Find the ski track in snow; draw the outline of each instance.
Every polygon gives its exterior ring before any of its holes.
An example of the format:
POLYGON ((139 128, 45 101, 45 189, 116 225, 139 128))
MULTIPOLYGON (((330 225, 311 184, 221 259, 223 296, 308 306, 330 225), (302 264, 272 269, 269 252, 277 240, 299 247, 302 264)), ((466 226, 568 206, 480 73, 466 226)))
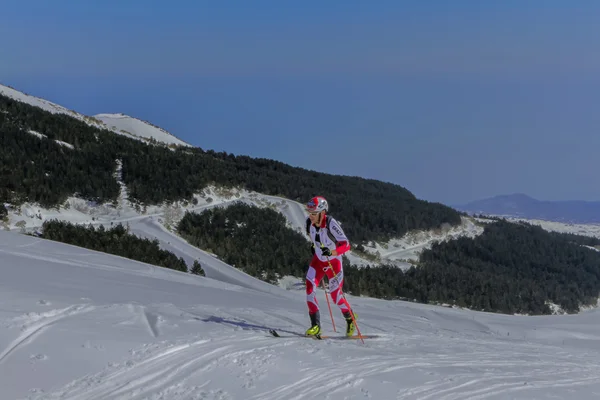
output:
POLYGON ((575 390, 579 387, 598 383, 597 363, 593 365, 568 357, 557 364, 557 359, 542 360, 535 357, 522 358, 521 347, 507 356, 487 347, 487 343, 478 343, 474 358, 467 359, 461 354, 438 354, 434 352, 420 356, 400 353, 386 354, 386 345, 359 350, 360 356, 351 356, 357 344, 349 344, 340 348, 338 343, 329 353, 322 349, 329 347, 324 343, 301 338, 293 344, 288 341, 254 335, 230 336, 151 346, 134 352, 125 362, 114 365, 101 372, 75 381, 53 394, 30 399, 67 399, 71 400, 98 399, 222 399, 243 398, 252 400, 330 398, 381 398, 370 389, 376 382, 384 387, 392 384, 393 377, 417 371, 428 377, 419 386, 405 389, 397 389, 393 398, 406 399, 434 400, 507 398, 517 393, 543 388, 566 388, 575 390), (283 382, 270 382, 270 376, 277 373, 277 367, 281 362, 287 370, 294 360, 282 360, 281 353, 293 345, 297 353, 307 353, 312 357, 303 357, 297 370, 283 377, 283 382), (212 377, 226 375, 241 389, 234 395, 226 388, 208 388, 212 377), (269 382, 269 389, 243 397, 243 390, 251 391, 265 381, 269 382))
POLYGON ((162 399, 183 398, 187 399, 230 398, 225 389, 201 390, 205 384, 185 383, 197 379, 201 380, 204 374, 211 371, 225 369, 224 373, 242 378, 244 388, 254 387, 254 380, 266 377, 263 366, 267 365, 274 366, 273 358, 277 348, 286 344, 258 338, 253 335, 246 338, 233 336, 216 339, 212 338, 174 344, 163 344, 148 346, 141 350, 134 351, 131 357, 122 363, 116 364, 97 374, 84 377, 69 384, 65 388, 50 395, 34 396, 30 399, 97 399, 116 398, 139 399, 162 399))
MULTIPOLYGON (((148 398, 157 399, 168 399, 187 376, 210 369, 212 364, 218 359, 225 356, 230 357, 236 353, 228 353, 232 346, 228 345, 206 348, 210 340, 199 340, 199 341, 170 346, 155 352, 149 351, 150 355, 145 358, 134 356, 123 364, 108 369, 99 374, 90 376, 74 382, 65 389, 56 393, 50 398, 73 399, 90 399, 121 398, 126 395, 128 399, 148 398)), ((197 391, 200 387, 190 387, 185 390, 186 394, 197 391)))
MULTIPOLYGON (((55 310, 39 314, 33 314, 22 317, 16 319, 16 321, 23 320, 21 328, 22 333, 5 348, 0 354, 0 363, 4 362, 10 355, 10 354, 34 339, 37 336, 42 334, 47 328, 65 318, 88 312, 94 309, 94 307, 77 305, 78 306, 72 306, 62 310, 55 310)), ((6 327, 11 327, 14 325, 10 324, 6 327)))

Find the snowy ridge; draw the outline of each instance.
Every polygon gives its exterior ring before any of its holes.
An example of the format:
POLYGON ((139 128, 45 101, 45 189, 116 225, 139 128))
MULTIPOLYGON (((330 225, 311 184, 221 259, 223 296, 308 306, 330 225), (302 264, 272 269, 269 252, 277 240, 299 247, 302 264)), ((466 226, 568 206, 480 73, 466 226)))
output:
POLYGON ((0 94, 21 102, 35 106, 54 114, 65 114, 83 121, 95 127, 102 128, 102 124, 94 121, 90 118, 69 109, 44 99, 26 94, 8 86, 0 85, 0 94))
POLYGON ((127 136, 142 141, 147 142, 152 139, 159 143, 170 145, 192 146, 187 143, 177 138, 168 132, 149 123, 121 114, 99 114, 93 117, 84 115, 44 99, 23 93, 8 86, 0 85, 0 94, 21 102, 35 106, 54 114, 65 114, 84 122, 89 125, 101 129, 106 129, 118 134, 127 136))
MULTIPOLYGON (((600 391, 600 310, 593 310, 578 315, 533 317, 500 315, 395 301, 348 297, 357 314, 362 334, 378 335, 377 339, 321 341, 297 337, 274 338, 267 333, 270 328, 285 332, 304 332, 308 323, 304 292, 284 290, 261 282, 209 256, 200 261, 210 277, 203 278, 73 246, 9 232, 0 232, 0 337, 0 386, 3 398, 39 400, 56 399, 186 400, 191 399, 355 399, 502 399, 563 398, 596 399, 600 391)), ((132 229, 151 236, 160 231, 159 240, 167 249, 194 258, 203 252, 183 242, 149 219, 132 222, 132 229)), ((334 335, 327 311, 321 315, 325 333, 334 335)), ((333 309, 337 327, 343 326, 341 312, 333 309)), ((321 305, 326 304, 322 289, 317 294, 321 305)))
POLYGON ((102 122, 110 129, 118 133, 141 138, 145 140, 152 139, 164 143, 185 146, 190 146, 189 144, 177 138, 165 130, 149 123, 123 114, 98 114, 93 117, 102 122))

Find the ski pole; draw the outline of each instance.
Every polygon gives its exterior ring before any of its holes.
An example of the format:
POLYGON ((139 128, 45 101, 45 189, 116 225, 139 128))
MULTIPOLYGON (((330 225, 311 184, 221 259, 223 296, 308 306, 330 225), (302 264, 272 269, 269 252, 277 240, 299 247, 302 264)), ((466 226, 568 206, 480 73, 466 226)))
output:
MULTIPOLYGON (((322 280, 323 286, 325 292, 325 296, 326 298, 329 311, 332 322, 334 332, 336 332, 337 333, 331 307, 330 305, 328 293, 328 289, 325 286, 325 282, 326 281, 322 280)), ((324 248, 324 246, 325 245, 321 244, 321 248, 324 248)), ((330 266, 332 265, 330 264, 329 264, 330 266)))
POLYGON ((325 283, 323 279, 323 287, 325 291, 325 296, 326 298, 329 311, 332 322, 334 332, 337 332, 335 325, 329 300, 328 291, 325 286, 325 283))
MULTIPOLYGON (((354 325, 357 329, 358 335, 364 345, 364 340, 362 336, 359 328, 356 322, 356 320, 354 316, 354 312, 352 311, 352 307, 350 307, 350 314, 353 321, 354 325)), ((328 256, 327 259, 329 266, 334 273, 336 273, 335 272, 328 256)), ((340 292, 341 292, 343 297, 346 301, 349 305, 349 303, 341 287, 340 288, 340 292)), ((334 280, 337 275, 338 274, 334 274, 334 280)), ((331 313, 331 308, 330 311, 331 313)), ((333 316, 332 319, 333 321, 333 316)))

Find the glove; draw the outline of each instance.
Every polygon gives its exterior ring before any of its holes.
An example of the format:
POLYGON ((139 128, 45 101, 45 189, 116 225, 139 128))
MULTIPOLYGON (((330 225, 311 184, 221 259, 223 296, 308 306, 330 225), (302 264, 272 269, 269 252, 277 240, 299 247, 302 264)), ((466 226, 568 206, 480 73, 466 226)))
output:
POLYGON ((330 249, 326 247, 323 247, 321 250, 323 256, 330 257, 332 254, 330 249))

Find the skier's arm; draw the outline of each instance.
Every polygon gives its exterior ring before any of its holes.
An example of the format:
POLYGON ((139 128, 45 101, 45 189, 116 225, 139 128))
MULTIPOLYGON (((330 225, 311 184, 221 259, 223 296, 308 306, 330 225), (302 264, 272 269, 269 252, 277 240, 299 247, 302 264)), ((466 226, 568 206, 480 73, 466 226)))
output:
POLYGON ((315 253, 314 244, 312 241, 310 234, 310 229, 311 223, 310 218, 307 217, 306 220, 306 233, 309 239, 311 248, 311 252, 314 256, 315 253))
POLYGON ((337 255, 341 255, 346 252, 350 250, 351 246, 350 246, 349 242, 345 241, 341 242, 339 242, 338 245, 335 250, 336 254, 337 255))
POLYGON ((336 239, 338 243, 335 250, 336 254, 334 255, 341 255, 350 250, 351 247, 348 239, 338 222, 333 219, 330 222, 330 231, 336 239))

